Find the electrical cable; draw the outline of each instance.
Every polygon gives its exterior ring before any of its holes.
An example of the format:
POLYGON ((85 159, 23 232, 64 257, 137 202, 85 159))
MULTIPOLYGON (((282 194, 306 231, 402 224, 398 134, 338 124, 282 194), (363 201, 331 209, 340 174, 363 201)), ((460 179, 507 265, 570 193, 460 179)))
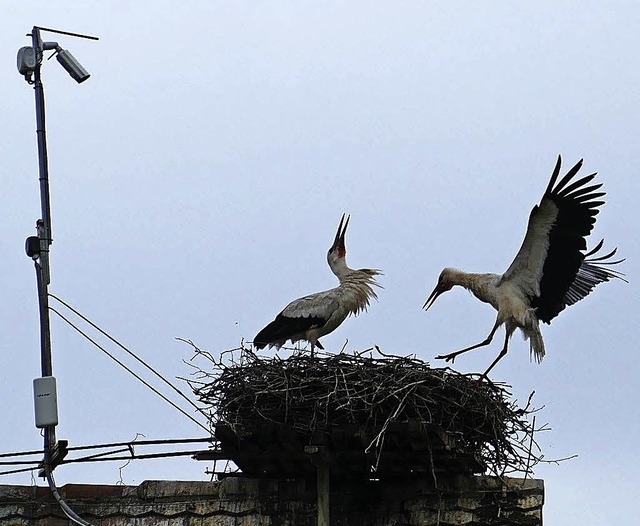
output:
POLYGON ((33 472, 36 468, 37 470, 39 466, 37 467, 33 467, 23 468, 12 470, 2 471, 0 472, 0 476, 3 475, 17 474, 20 473, 33 472))
POLYGON ((43 454, 43 450, 34 450, 32 451, 19 452, 5 453, 0 453, 0 458, 5 457, 24 456, 33 455, 37 455, 35 454, 41 455, 43 454))
POLYGON ((0 466, 22 465, 27 465, 38 464, 42 461, 36 460, 32 460, 28 461, 25 460, 21 461, 0 461, 0 466))
MULTIPOLYGON (((111 461, 136 460, 143 460, 167 458, 171 458, 183 456, 193 456, 203 451, 201 450, 175 451, 141 454, 131 453, 131 449, 124 449, 120 450, 112 451, 70 459, 61 460, 58 465, 80 463, 102 462, 111 461), (125 456, 119 456, 109 457, 106 455, 113 455, 127 451, 130 453, 125 456)), ((37 466, 22 468, 14 470, 0 472, 0 475, 6 475, 33 471, 37 469, 42 469, 42 463, 39 461, 37 466)), ((226 459, 226 455, 220 451, 221 459, 226 459)))
MULTIPOLYGON (((75 446, 66 448, 67 452, 109 448, 126 446, 126 448, 105 452, 99 453, 76 459, 67 459, 60 462, 59 464, 79 462, 101 461, 105 460, 146 459, 178 456, 182 456, 195 453, 194 451, 156 453, 140 455, 131 452, 134 446, 143 446, 164 445, 213 442, 212 438, 184 438, 182 439, 168 439, 120 442, 98 444, 92 445, 75 446), (130 455, 124 457, 104 458, 108 455, 113 455, 128 451, 130 455)), ((34 465, 29 467, 6 471, 0 471, 0 475, 4 475, 27 472, 42 468, 42 461, 38 460, 26 461, 0 461, 0 466, 9 465, 34 465)), ((1 453, 0 457, 16 457, 39 454, 43 454, 44 450, 29 451, 10 453, 1 453)))
MULTIPOLYGON (((61 461, 59 465, 66 464, 93 462, 117 461, 128 460, 140 460, 177 457, 190 455, 191 456, 201 452, 200 450, 192 450, 188 451, 178 451, 158 453, 150 453, 138 455, 134 453, 126 456, 106 457, 105 454, 91 455, 74 459, 66 459, 61 461)), ((109 452, 112 454, 123 452, 124 450, 109 452)))
POLYGON ((49 309, 60 317, 64 321, 90 342, 137 379, 147 387, 197 425, 206 431, 211 432, 208 428, 197 420, 191 415, 161 393, 142 378, 136 373, 119 360, 67 318, 53 307, 49 307, 49 309))
POLYGON ((171 439, 149 440, 133 441, 91 445, 83 446, 78 446, 68 447, 67 451, 83 450, 90 449, 100 449, 109 447, 130 446, 136 446, 168 444, 199 443, 208 442, 212 442, 213 438, 188 438, 184 439, 171 439))
MULTIPOLYGON (((83 457, 61 460, 58 465, 80 463, 131 460, 142 460, 168 458, 183 456, 192 456, 202 452, 202 450, 174 451, 142 454, 131 453, 129 449, 123 449, 91 455, 83 457), (129 455, 123 456, 107 457, 107 455, 112 455, 125 452, 128 451, 129 455)), ((38 462, 36 466, 1 472, 0 475, 10 474, 33 471, 37 469, 42 469, 42 463, 38 462)), ((225 454, 221 453, 221 456, 225 454)))
POLYGON ((80 526, 92 526, 91 524, 83 519, 73 511, 61 496, 56 486, 54 477, 47 458, 45 458, 44 466, 46 478, 51 492, 58 504, 65 514, 71 521, 80 526))
POLYGON ((154 369, 124 345, 105 331, 68 303, 53 294, 48 293, 48 296, 54 299, 66 307, 83 320, 126 352, 164 382, 166 384, 170 387, 200 413, 207 417, 203 410, 199 407, 181 391, 154 369))
MULTIPOLYGON (((193 456, 203 451, 201 450, 173 451, 141 454, 131 453, 131 449, 123 449, 70 459, 61 460, 58 465, 80 463, 102 462, 111 461, 136 460, 145 460, 152 459, 171 458, 183 456, 193 456), (125 456, 119 456, 109 457, 106 455, 113 455, 125 452, 130 452, 125 456)), ((4 472, 0 472, 0 475, 10 474, 33 471, 37 469, 42 469, 42 463, 39 461, 37 466, 18 469, 4 472)), ((226 459, 226 455, 220 451, 221 459, 226 459)))
MULTIPOLYGON (((133 441, 105 443, 89 445, 66 447, 67 452, 109 448, 126 446, 126 448, 119 450, 101 453, 81 458, 99 457, 127 451, 131 451, 134 446, 147 446, 198 443, 210 443, 216 441, 210 437, 204 437, 202 438, 185 438, 133 441)), ((42 460, 5 461, 0 460, 0 466, 7 466, 22 465, 27 466, 31 465, 34 467, 29 467, 6 471, 0 471, 0 476, 5 475, 32 471, 42 467, 42 460)), ((0 453, 0 458, 4 458, 19 457, 37 455, 43 455, 44 450, 33 450, 20 452, 0 453)), ((147 458, 157 458, 165 455, 161 453, 151 457, 144 457, 147 458)), ((74 459, 70 459, 67 463, 77 461, 74 459)), ((137 455, 135 458, 143 458, 137 455)))
MULTIPOLYGON (((199 443, 211 442, 215 439, 204 437, 202 438, 186 438, 166 439, 152 440, 130 441, 87 445, 66 447, 66 451, 76 451, 92 449, 102 449, 112 447, 128 446, 126 447, 137 446, 159 445, 170 444, 176 444, 199 443)), ((15 457, 37 455, 43 455, 44 450, 34 450, 30 451, 5 453, 0 453, 0 458, 15 457)), ((31 463, 28 460, 23 463, 31 463)), ((1 466, 4 462, 0 461, 1 466)))

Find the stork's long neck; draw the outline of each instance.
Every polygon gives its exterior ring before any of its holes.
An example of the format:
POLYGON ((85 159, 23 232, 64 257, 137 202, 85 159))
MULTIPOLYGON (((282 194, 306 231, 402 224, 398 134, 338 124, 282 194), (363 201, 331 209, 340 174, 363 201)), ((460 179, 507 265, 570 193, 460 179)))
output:
POLYGON ((472 292, 478 299, 484 302, 492 303, 493 292, 500 277, 499 275, 490 273, 469 273, 450 268, 449 273, 449 279, 452 284, 461 286, 472 292))
POLYGON ((334 274, 340 281, 342 284, 343 278, 354 271, 347 265, 346 261, 346 257, 341 257, 334 259, 329 259, 328 262, 331 269, 334 274))

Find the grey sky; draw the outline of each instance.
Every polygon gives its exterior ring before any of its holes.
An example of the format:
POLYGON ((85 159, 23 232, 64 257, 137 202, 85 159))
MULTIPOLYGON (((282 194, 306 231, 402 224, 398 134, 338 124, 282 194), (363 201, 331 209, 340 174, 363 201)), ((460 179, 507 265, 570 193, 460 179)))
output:
MULTIPOLYGON (((328 351, 378 346, 393 354, 415 353, 425 360, 482 340, 493 325, 495 311, 458 289, 442 297, 426 315, 420 308, 445 265, 469 271, 504 272, 520 246, 530 209, 541 197, 559 152, 567 169, 584 156, 584 174, 597 171, 608 195, 589 244, 603 238, 627 260, 622 268, 632 283, 606 283, 543 329, 548 354, 540 367, 529 362, 528 347, 517 334, 492 378, 512 384, 515 396, 523 402, 532 390, 552 431, 538 437, 548 459, 578 454, 577 460, 537 469, 546 484, 545 518, 550 524, 629 524, 638 491, 638 362, 635 339, 639 250, 637 196, 640 78, 638 63, 640 7, 636 2, 386 2, 125 2, 37 1, 4 6, 0 24, 0 76, 4 138, 0 143, 3 220, 0 224, 2 322, 0 368, 3 372, 0 451, 41 448, 41 439, 33 423, 31 381, 40 374, 34 270, 22 248, 39 212, 33 91, 15 70, 15 51, 31 42, 24 36, 34 24, 99 35, 98 43, 49 34, 83 63, 93 76, 78 87, 53 60, 44 65, 54 235, 51 291, 73 304, 171 378, 188 373, 189 348, 173 338, 190 338, 213 353, 238 346, 242 338, 249 340, 291 299, 336 285, 325 259, 342 212, 352 214, 347 240, 349 265, 383 268, 381 301, 322 340, 328 351)), ((150 438, 201 436, 200 430, 53 318, 54 373, 58 379, 60 420, 58 435, 76 445, 132 439, 139 432, 150 438)), ((203 479, 204 464, 182 460, 138 463, 123 469, 126 484, 153 478, 203 479)), ((60 467, 57 482, 117 482, 119 465, 60 467)), ((460 371, 483 371, 500 349, 501 332, 492 346, 456 360, 460 371)), ((29 475, 0 478, 0 483, 30 484, 29 475)))

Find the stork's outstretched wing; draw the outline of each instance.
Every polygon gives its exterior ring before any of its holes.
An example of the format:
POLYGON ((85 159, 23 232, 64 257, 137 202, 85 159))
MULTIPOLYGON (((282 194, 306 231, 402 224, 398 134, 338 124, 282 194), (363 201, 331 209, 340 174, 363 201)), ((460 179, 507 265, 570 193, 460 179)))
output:
POLYGON ((539 204, 532 209, 524 241, 513 262, 501 278, 501 282, 510 281, 517 285, 530 299, 539 319, 548 323, 567 306, 583 298, 599 283, 618 275, 595 263, 607 264, 607 257, 584 260, 588 256, 594 254, 600 247, 588 254, 583 253, 586 249, 586 237, 590 234, 603 201, 597 199, 604 196, 605 192, 596 192, 603 184, 588 185, 597 174, 593 173, 572 182, 582 165, 582 159, 556 184, 560 172, 561 160, 559 156, 547 188, 539 204))

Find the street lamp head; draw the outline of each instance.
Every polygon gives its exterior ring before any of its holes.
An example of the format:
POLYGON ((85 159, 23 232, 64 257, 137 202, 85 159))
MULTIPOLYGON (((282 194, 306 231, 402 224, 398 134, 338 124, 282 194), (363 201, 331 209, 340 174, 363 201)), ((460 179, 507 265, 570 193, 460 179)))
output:
POLYGON ((56 56, 57 60, 77 83, 81 83, 88 79, 90 75, 71 53, 67 50, 62 49, 58 46, 56 56))

